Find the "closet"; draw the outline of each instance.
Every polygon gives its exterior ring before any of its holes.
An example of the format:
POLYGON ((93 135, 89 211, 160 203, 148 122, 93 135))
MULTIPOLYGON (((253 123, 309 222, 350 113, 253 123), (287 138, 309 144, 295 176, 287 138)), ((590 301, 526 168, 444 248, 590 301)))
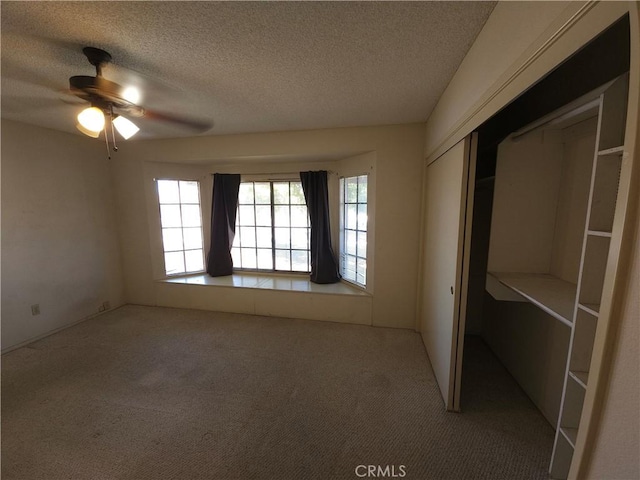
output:
POLYGON ((514 133, 498 144, 487 268, 486 290, 498 302, 527 302, 541 311, 539 316, 507 307, 502 325, 489 326, 485 335, 505 364, 556 430, 550 473, 553 478, 567 478, 580 427, 582 410, 589 381, 593 346, 599 326, 608 319, 602 318, 600 306, 604 291, 605 277, 617 262, 616 252, 610 248, 617 207, 624 143, 628 80, 626 74, 514 133), (506 346, 521 316, 524 330, 516 345, 506 346))
MULTIPOLYGON (((425 225, 419 326, 447 409, 464 413, 466 393, 462 376, 468 365, 462 354, 465 335, 477 335, 486 344, 556 431, 548 470, 553 479, 575 477, 586 450, 588 432, 594 433, 592 421, 598 383, 602 384, 603 352, 607 340, 631 179, 631 161, 625 141, 630 65, 630 23, 626 14, 477 128, 475 132, 428 165, 426 174, 425 225), (441 158, 459 169, 455 183, 436 179, 441 158), (456 261, 444 261, 444 254, 457 247, 456 261), (446 278, 439 270, 441 264, 456 272, 446 278), (457 229, 442 229, 444 215, 457 229), (437 190, 448 191, 452 199, 437 190)), ((492 378, 479 380, 491 386, 492 378)))

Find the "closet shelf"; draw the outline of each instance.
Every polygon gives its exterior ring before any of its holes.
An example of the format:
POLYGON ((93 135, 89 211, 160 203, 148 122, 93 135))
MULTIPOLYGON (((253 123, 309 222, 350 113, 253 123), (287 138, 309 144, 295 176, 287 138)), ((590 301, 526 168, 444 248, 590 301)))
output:
POLYGON ((592 230, 588 230, 587 233, 588 235, 602 237, 611 238, 612 234, 611 232, 606 231, 592 230))
POLYGON ((578 429, 574 428, 562 427, 560 429, 561 432, 567 440, 572 447, 575 448, 575 444, 577 439, 578 429))
POLYGON ((584 304, 580 303, 579 305, 578 303, 578 308, 598 318, 600 306, 599 304, 584 304))
POLYGON ((598 156, 619 155, 623 153, 624 151, 624 146, 620 146, 612 148, 611 148, 598 151, 598 156))
POLYGON ((570 371, 569 374, 580 386, 586 389, 587 388, 589 372, 574 371, 570 371))
POLYGON ((488 272, 488 274, 498 280, 501 284, 520 295, 566 325, 572 326, 572 320, 577 288, 575 284, 563 280, 549 274, 522 273, 488 272))

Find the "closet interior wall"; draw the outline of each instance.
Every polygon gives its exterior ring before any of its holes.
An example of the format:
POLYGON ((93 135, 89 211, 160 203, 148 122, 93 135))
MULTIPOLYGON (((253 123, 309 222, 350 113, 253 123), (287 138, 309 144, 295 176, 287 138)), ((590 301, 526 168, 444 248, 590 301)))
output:
POLYGON ((553 126, 544 126, 517 137, 512 136, 503 141, 498 148, 488 269, 496 278, 512 280, 517 286, 540 281, 540 295, 552 298, 546 310, 509 291, 489 288, 493 294, 486 297, 483 319, 483 338, 555 429, 557 425, 571 331, 570 326, 578 277, 597 126, 597 108, 553 126), (549 291, 545 291, 545 282, 549 282, 549 291), (567 291, 566 299, 558 295, 567 291))

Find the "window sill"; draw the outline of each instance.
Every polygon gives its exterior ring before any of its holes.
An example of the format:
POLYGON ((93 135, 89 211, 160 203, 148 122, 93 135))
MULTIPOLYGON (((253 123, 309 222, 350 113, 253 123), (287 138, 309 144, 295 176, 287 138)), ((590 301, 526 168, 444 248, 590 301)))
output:
POLYGON ((279 274, 263 274, 240 272, 229 276, 219 277, 212 277, 205 273, 157 280, 157 282, 164 283, 186 285, 245 288, 265 290, 270 290, 337 295, 370 296, 368 292, 350 284, 345 281, 333 284, 315 284, 306 276, 279 274))

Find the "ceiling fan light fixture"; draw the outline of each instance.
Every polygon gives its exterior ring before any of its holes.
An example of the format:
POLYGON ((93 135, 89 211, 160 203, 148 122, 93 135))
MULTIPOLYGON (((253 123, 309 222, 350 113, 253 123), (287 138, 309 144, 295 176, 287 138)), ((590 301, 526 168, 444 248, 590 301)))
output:
POLYGON ((122 116, 118 115, 112 122, 116 129, 125 140, 130 138, 138 132, 139 128, 133 122, 122 116))
POLYGON ((122 93, 122 97, 126 100, 134 104, 138 104, 141 98, 140 90, 137 87, 130 86, 123 89, 122 93))
POLYGON ((96 132, 86 129, 82 124, 78 123, 77 122, 76 127, 79 131, 88 136, 94 138, 98 138, 100 134, 100 132, 96 132))
POLYGON ((94 107, 88 107, 81 112, 77 117, 78 123, 78 129, 82 132, 92 137, 96 138, 104 128, 105 122, 105 116, 101 109, 94 107))

